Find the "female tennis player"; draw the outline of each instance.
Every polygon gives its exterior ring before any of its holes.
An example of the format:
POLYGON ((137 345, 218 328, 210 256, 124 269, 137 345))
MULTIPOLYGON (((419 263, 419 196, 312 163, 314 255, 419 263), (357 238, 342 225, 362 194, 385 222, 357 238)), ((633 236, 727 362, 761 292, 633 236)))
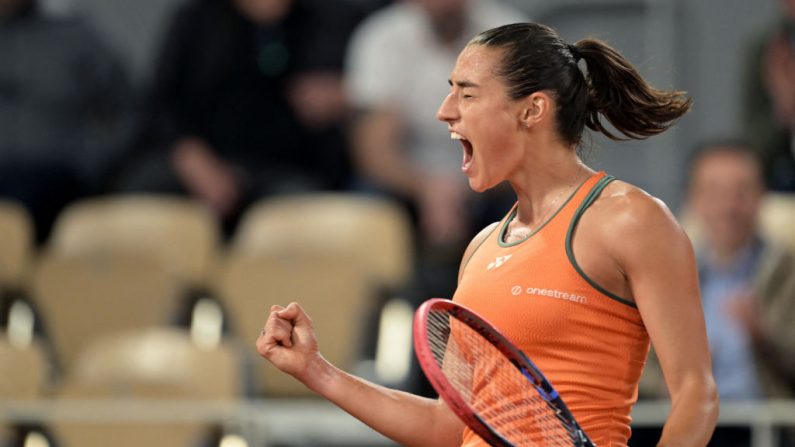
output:
MULTIPOLYGON (((588 168, 576 153, 585 127, 613 138, 642 139, 662 132, 689 110, 690 101, 683 92, 657 90, 648 85, 624 57, 599 40, 585 39, 573 45, 565 43, 554 30, 539 24, 521 23, 488 30, 475 37, 460 54, 449 81, 451 88, 437 115, 463 147, 462 170, 474 191, 483 191, 507 180, 519 199, 503 220, 488 226, 475 237, 462 258, 458 288, 453 299, 475 310, 496 326, 534 362, 556 388, 589 438, 599 446, 626 446, 630 435, 630 415, 650 341, 658 354, 672 402, 659 446, 705 446, 712 434, 718 413, 718 397, 712 376, 693 253, 688 239, 663 203, 634 186, 588 168)), ((274 305, 256 345, 259 353, 273 364, 378 431, 403 445, 477 446, 486 445, 441 402, 378 386, 346 373, 329 364, 319 353, 310 318, 296 302, 284 308, 274 305)))

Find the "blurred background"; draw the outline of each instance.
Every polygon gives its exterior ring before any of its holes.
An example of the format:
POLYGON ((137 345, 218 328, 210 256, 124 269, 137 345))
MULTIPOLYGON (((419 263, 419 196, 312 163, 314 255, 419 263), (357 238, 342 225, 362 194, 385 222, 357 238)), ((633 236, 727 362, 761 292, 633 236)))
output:
MULTIPOLYGON (((528 19, 553 26, 570 43, 587 36, 601 37, 629 58, 655 87, 686 90, 694 99, 694 109, 670 131, 645 141, 613 142, 600 137, 586 138, 581 151, 586 163, 639 186, 663 200, 679 218, 696 247, 707 327, 722 404, 721 419, 711 446, 795 446, 795 257, 795 36, 795 0, 21 0, 0 0, 0 447, 185 446, 375 446, 392 444, 275 370, 257 356, 253 345, 272 305, 298 301, 313 315, 323 354, 340 367, 382 384, 433 397, 413 358, 410 333, 413 310, 428 297, 452 297, 462 249, 480 228, 502 217, 515 199, 502 186, 479 196, 469 191, 460 170, 460 147, 434 117, 458 52, 479 30, 528 19)), ((652 351, 635 410, 632 445, 653 445, 668 411, 664 382, 652 351)))

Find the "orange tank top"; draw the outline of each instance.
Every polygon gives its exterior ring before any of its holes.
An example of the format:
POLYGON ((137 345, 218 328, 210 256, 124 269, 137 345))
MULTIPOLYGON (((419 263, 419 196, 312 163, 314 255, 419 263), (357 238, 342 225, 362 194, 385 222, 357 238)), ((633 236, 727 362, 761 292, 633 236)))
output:
MULTIPOLYGON (((610 293, 588 278, 576 263, 571 245, 573 231, 580 217, 613 178, 600 171, 584 182, 551 218, 525 240, 511 244, 503 242, 508 224, 516 216, 516 205, 475 251, 464 267, 464 273, 453 299, 479 313, 498 328, 503 334, 525 352, 557 390, 585 432, 597 446, 626 446, 630 435, 631 408, 637 398, 638 383, 648 354, 649 338, 637 308, 633 303, 610 293)), ((488 445, 468 428, 464 432, 462 446, 469 447, 488 445)))

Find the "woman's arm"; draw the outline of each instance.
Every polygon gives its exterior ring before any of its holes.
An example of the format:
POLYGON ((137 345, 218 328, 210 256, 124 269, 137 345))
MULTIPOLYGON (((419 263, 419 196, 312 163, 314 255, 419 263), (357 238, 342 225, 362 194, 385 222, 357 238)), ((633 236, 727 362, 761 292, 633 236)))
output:
POLYGON ((694 254, 689 240, 665 205, 661 202, 639 191, 634 191, 621 196, 612 207, 613 223, 609 231, 609 242, 616 262, 623 270, 660 362, 672 402, 672 407, 665 424, 658 446, 705 446, 709 440, 716 424, 718 413, 718 396, 711 369, 711 359, 707 340, 694 254))
MULTIPOLYGON (((377 431, 403 445, 410 446, 457 446, 461 443, 464 424, 440 399, 430 399, 376 385, 340 370, 325 360, 319 352, 311 319, 296 302, 285 307, 274 306, 256 343, 258 353, 283 371, 295 377, 310 389, 327 399, 377 431)), ((462 259, 459 276, 459 282, 469 258, 496 227, 495 222, 481 231, 470 243, 462 259)))
POLYGON ((442 401, 430 399, 382 387, 341 371, 326 361, 318 351, 311 319, 296 302, 284 308, 274 305, 263 331, 257 341, 257 352, 281 370, 294 376, 312 390, 335 404, 377 431, 403 445, 412 446, 460 446, 463 424, 442 401))

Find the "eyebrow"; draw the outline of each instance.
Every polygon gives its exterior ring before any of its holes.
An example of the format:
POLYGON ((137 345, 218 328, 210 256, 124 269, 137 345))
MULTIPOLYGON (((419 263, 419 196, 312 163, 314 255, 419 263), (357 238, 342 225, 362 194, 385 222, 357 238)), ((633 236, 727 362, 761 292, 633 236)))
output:
POLYGON ((480 87, 479 85, 473 82, 469 81, 456 81, 454 82, 450 79, 448 79, 448 84, 451 86, 455 85, 461 88, 476 88, 480 87))

